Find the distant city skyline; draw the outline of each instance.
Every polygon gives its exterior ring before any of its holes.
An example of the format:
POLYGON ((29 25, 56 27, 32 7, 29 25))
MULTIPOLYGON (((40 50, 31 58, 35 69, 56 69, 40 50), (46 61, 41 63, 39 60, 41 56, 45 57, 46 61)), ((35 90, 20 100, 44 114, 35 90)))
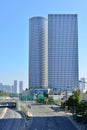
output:
POLYGON ((86 39, 87 31, 86 27, 87 21, 86 15, 85 15, 87 11, 87 1, 80 1, 72 0, 74 1, 66 0, 68 1, 60 0, 62 1, 54 0, 46 0, 42 1, 40 0, 34 1, 36 0, 28 1, 30 0, 23 1, 19 0, 11 1, 13 0, 9 0, 7 1, 0 1, 0 47, 0 82, 11 85, 14 79, 16 79, 20 81, 24 81, 24 88, 28 87, 28 58, 29 38, 29 18, 33 16, 40 16, 47 17, 48 14, 78 14, 78 20, 79 26, 78 24, 79 32, 78 36, 79 48, 79 70, 80 72, 79 77, 83 77, 87 78, 87 62, 86 58, 87 52, 87 41, 86 39))
POLYGON ((0 82, 0 90, 2 90, 9 93, 20 93, 24 90, 23 81, 14 80, 12 84, 5 84, 2 82, 0 82))

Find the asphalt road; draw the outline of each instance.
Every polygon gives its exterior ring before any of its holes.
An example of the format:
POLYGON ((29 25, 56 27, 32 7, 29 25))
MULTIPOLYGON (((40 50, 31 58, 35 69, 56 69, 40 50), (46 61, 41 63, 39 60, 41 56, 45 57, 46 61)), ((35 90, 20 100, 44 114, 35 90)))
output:
POLYGON ((0 108, 0 114, 4 109, 5 108, 0 108))
POLYGON ((41 105, 34 103, 30 102, 32 103, 28 103, 31 104, 31 108, 33 116, 33 120, 31 125, 29 129, 30 130, 77 130, 77 129, 72 123, 69 119, 67 115, 63 112, 62 111, 58 112, 55 111, 51 109, 49 105, 41 105))
POLYGON ((7 108, 6 108, 3 114, 3 118, 0 119, 0 130, 24 130, 24 120, 21 115, 22 114, 20 114, 14 110, 7 108))

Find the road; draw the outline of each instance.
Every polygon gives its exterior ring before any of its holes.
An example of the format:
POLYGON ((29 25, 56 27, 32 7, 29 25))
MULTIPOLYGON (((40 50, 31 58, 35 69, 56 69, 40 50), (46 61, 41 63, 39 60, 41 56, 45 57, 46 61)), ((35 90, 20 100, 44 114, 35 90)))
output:
POLYGON ((4 109, 5 108, 0 108, 0 114, 4 109))
POLYGON ((29 130, 77 130, 77 128, 72 124, 67 115, 63 112, 62 111, 58 112, 55 111, 51 109, 49 105, 41 105, 34 103, 30 102, 32 103, 28 103, 31 105, 33 117, 33 120, 29 130))
POLYGON ((7 108, 5 108, 3 113, 2 114, 1 116, 0 114, 0 130, 24 130, 24 120, 21 115, 21 113, 20 115, 17 111, 7 108))

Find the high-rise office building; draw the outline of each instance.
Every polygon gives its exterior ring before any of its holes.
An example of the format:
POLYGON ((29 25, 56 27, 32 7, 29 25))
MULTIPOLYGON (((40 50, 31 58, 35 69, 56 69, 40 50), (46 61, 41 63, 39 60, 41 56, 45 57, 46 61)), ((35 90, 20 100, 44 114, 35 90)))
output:
POLYGON ((23 89, 23 81, 19 81, 19 93, 22 93, 23 89))
POLYGON ((78 30, 77 15, 75 14, 52 14, 48 15, 48 75, 49 87, 52 88, 58 88, 60 90, 69 90, 78 87, 78 30))
POLYGON ((48 38, 47 40, 48 36, 48 30, 47 19, 43 17, 32 17, 29 21, 29 31, 30 29, 29 34, 29 87, 32 88, 47 88, 48 86, 48 38))
POLYGON ((29 45, 30 43, 29 50, 29 87, 32 88, 46 88, 47 86, 50 88, 56 88, 60 90, 71 90, 77 87, 78 87, 78 28, 77 15, 75 14, 49 14, 48 16, 48 20, 42 17, 34 17, 30 19, 30 34, 29 41, 30 39, 29 45))
POLYGON ((12 87, 12 93, 16 94, 17 92, 17 80, 14 80, 14 85, 12 87))
POLYGON ((3 90, 3 85, 4 84, 0 83, 0 90, 3 90))

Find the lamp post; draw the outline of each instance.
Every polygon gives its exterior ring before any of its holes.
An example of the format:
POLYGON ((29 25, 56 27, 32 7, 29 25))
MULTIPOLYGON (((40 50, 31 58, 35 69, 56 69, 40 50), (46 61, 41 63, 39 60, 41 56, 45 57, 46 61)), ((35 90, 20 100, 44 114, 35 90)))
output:
POLYGON ((87 82, 79 80, 79 82, 81 82, 87 84, 87 82))

